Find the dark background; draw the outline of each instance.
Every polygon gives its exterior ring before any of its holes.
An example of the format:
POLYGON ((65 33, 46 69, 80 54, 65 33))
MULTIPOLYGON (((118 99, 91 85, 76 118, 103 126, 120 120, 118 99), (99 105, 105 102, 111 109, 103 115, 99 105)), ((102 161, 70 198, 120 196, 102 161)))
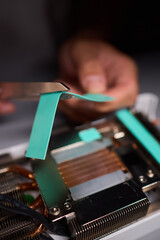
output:
POLYGON ((59 48, 66 40, 75 35, 81 33, 83 35, 88 34, 92 37, 100 38, 113 44, 120 49, 134 57, 140 54, 159 54, 160 50, 160 18, 158 1, 140 1, 114 0, 110 1, 106 0, 20 0, 0 0, 0 81, 50 81, 54 79, 58 76, 58 67, 57 60, 59 48))
POLYGON ((122 50, 128 53, 134 54, 138 52, 143 52, 156 51, 160 50, 160 16, 158 4, 158 1, 133 1, 121 0, 117 1, 95 0, 80 0, 78 4, 75 0, 76 3, 74 7, 78 13, 76 13, 77 19, 77 28, 84 29, 90 28, 98 32, 101 32, 104 39, 108 40, 122 50))

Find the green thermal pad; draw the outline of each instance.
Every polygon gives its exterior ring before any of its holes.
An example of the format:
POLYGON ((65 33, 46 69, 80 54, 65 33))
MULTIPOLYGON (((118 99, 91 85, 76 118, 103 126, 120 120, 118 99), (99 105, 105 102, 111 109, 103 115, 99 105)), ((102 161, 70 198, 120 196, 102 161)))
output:
POLYGON ((104 102, 111 101, 114 99, 112 98, 104 95, 98 94, 87 94, 83 96, 69 92, 55 92, 53 93, 41 94, 40 99, 35 118, 33 125, 28 148, 26 153, 26 157, 45 160, 46 155, 47 151, 51 133, 57 108, 58 103, 61 97, 63 98, 63 95, 71 95, 74 97, 84 100, 99 102, 104 102))
POLYGON ((51 155, 47 154, 45 161, 40 161, 37 159, 31 160, 31 164, 37 184, 38 184, 40 191, 47 206, 49 208, 56 206, 62 205, 68 197, 68 191, 57 167, 57 165, 53 158, 52 159, 51 155))
POLYGON ((89 142, 101 139, 102 137, 102 136, 98 131, 96 128, 91 128, 83 130, 78 133, 79 136, 82 141, 87 143, 88 142, 89 142))
POLYGON ((27 204, 31 204, 34 200, 34 197, 33 196, 29 194, 25 194, 25 197, 27 204))
POLYGON ((117 118, 121 121, 134 136, 145 148, 154 158, 160 165, 160 145, 158 142, 149 132, 142 124, 134 115, 132 115, 130 111, 126 109, 122 110, 121 110, 116 113, 117 118))

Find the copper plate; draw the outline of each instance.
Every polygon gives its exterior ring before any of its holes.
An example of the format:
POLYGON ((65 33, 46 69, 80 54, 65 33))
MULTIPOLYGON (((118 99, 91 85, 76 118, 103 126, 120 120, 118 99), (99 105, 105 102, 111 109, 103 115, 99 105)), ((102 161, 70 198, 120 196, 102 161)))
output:
POLYGON ((127 171, 127 169, 118 156, 114 151, 107 149, 103 149, 85 156, 74 159, 58 164, 58 168, 68 188, 72 187, 85 182, 109 173, 122 169, 123 171, 127 171))

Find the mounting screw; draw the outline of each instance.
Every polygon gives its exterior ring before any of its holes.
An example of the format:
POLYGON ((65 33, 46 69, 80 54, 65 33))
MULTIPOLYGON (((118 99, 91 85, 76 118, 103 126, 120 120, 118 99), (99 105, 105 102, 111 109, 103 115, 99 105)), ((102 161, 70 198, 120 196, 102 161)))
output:
POLYGON ((72 206, 70 202, 66 202, 65 201, 64 206, 66 210, 70 210, 72 206))
POLYGON ((51 210, 54 216, 58 216, 60 213, 60 209, 57 207, 53 207, 51 210))
POLYGON ((140 175, 138 179, 141 183, 145 183, 147 181, 145 177, 142 175, 141 176, 140 175))
POLYGON ((147 175, 149 178, 153 178, 154 176, 154 174, 152 170, 150 168, 147 173, 147 175))
POLYGON ((114 135, 115 140, 116 139, 120 139, 124 137, 125 135, 125 133, 123 132, 116 132, 114 135))

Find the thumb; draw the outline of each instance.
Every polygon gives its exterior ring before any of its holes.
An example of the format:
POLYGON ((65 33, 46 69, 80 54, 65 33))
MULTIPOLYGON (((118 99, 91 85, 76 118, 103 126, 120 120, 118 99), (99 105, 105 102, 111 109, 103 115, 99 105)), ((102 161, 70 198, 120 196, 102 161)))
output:
POLYGON ((98 93, 102 93, 106 91, 107 89, 107 81, 105 72, 99 57, 102 52, 104 51, 103 44, 100 43, 96 41, 94 41, 78 40, 74 45, 72 52, 72 57, 76 64, 79 81, 81 86, 85 92, 98 93))
POLYGON ((81 85, 84 90, 84 91, 92 93, 102 93, 106 91, 107 89, 107 81, 105 73, 103 68, 99 60, 93 59, 80 63, 79 62, 78 70, 79 80, 81 85))

